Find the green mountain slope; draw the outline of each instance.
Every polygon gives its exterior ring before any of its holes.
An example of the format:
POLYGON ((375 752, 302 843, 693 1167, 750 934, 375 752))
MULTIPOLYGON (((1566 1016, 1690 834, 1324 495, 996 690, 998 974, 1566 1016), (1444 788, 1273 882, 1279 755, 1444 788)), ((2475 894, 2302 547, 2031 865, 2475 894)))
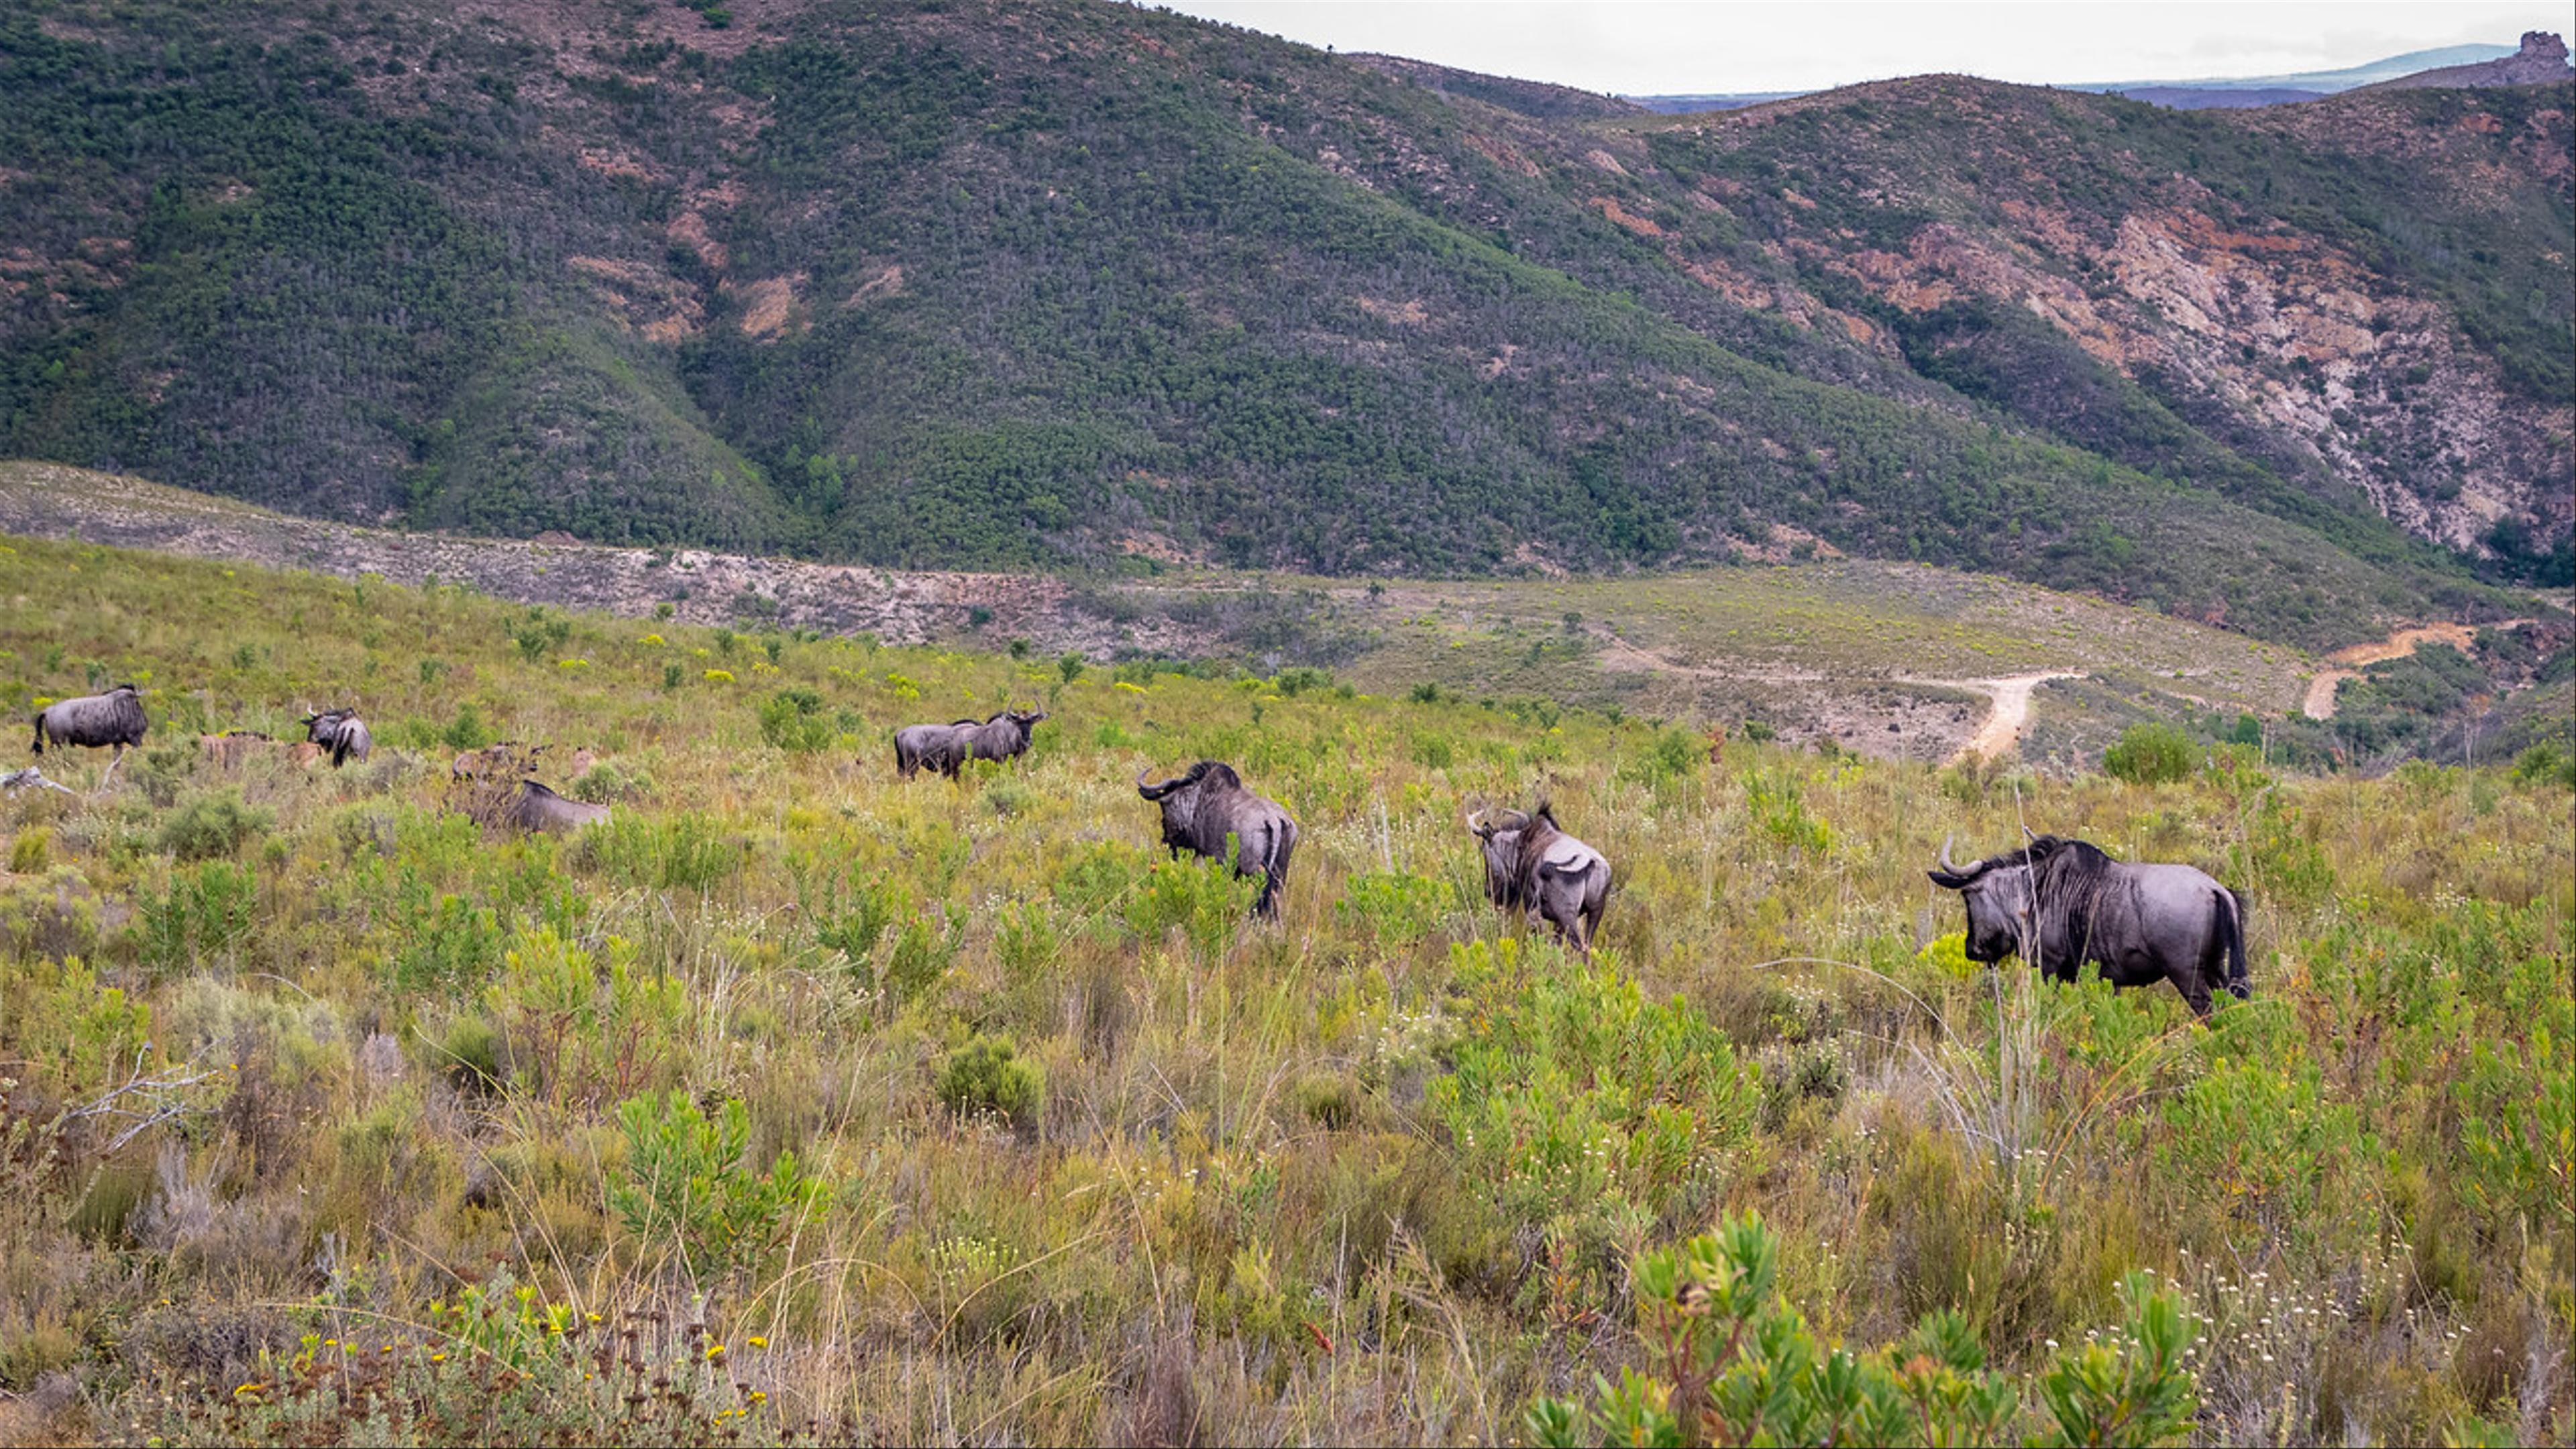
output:
MULTIPOLYGON (((2196 416, 2203 395, 1994 310, 1911 310, 1850 284, 1766 216, 1837 208, 1833 238, 1921 236, 1948 212, 1899 207, 1874 220, 1794 159, 1875 150, 1891 166, 1948 126, 1943 96, 1886 99, 1883 125, 1811 108, 1760 120, 1770 151, 1634 118, 1530 117, 1238 30, 1105 5, 763 5, 718 28, 690 9, 539 4, 463 11, 402 1, 348 6, 60 5, 0 22, 9 288, 0 308, 0 452, 114 466, 303 511, 423 526, 772 550, 891 563, 1019 567, 1158 556, 1338 572, 1596 570, 1822 547, 2011 573, 2311 643, 2363 636, 2378 616, 2479 610, 2458 564, 2387 521, 2436 528, 2310 458, 2281 429, 2196 416), (1735 283, 1780 251, 1765 298, 1735 283)), ((2496 511, 2548 553, 2558 518, 2511 496, 2496 511)), ((2524 447, 2534 425, 2508 407, 2496 448, 2524 447)))

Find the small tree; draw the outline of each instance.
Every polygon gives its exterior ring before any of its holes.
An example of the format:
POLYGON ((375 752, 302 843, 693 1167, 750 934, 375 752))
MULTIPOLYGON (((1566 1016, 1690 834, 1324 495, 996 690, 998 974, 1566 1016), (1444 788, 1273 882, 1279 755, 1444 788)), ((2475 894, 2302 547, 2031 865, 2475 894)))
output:
POLYGON ((2153 785, 2181 780, 2198 770, 2204 753, 2198 744, 2170 724, 2151 722, 2130 727, 2104 755, 2105 772, 2132 783, 2153 785))

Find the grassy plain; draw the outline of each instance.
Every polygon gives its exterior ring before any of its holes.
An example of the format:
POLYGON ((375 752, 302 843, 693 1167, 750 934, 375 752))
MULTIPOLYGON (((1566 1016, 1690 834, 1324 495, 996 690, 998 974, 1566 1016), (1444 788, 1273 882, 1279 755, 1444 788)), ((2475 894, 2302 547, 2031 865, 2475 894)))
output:
MULTIPOLYGON (((1312 672, 1205 678, 534 609, 481 596, 11 538, 0 557, 0 700, 11 712, 119 679, 144 684, 156 733, 138 757, 45 756, 75 796, 29 790, 0 800, 0 1266, 0 1436, 33 1439, 775 1439, 792 1431, 896 1441, 1492 1442, 1525 1438, 1528 1406, 1643 1363, 1630 1266, 1730 1212, 1759 1211, 1779 1241, 1779 1289, 1828 1341, 1877 1346, 1954 1307, 2002 1373, 2039 1373, 2121 1318, 2113 1284, 2149 1269, 2202 1320, 2186 1436, 2204 1442, 2571 1437, 2576 856, 2562 771, 2407 767, 2381 780, 2277 778, 2235 753, 2169 786, 1825 757, 1582 710, 1345 690, 1312 672), (1921 876, 1945 837, 1999 850, 2026 824, 2212 870, 2252 900, 2254 1001, 2196 1025, 2172 992, 2044 987, 1958 958, 1957 909, 1921 876), (1486 907, 1457 817, 1462 800, 1542 792, 1620 871, 1598 960, 1572 961, 1486 907), (1228 759, 1305 827, 1278 925, 1244 924, 1239 884, 1163 858, 1133 775, 1228 759), (497 737, 549 745, 550 782, 616 808, 579 838, 498 839, 444 809, 450 754, 497 737), (893 778, 887 729, 1035 699, 1053 710, 1028 760, 951 784, 893 778), (302 704, 361 705, 379 753, 343 771, 202 758, 198 730, 287 727, 302 704)), ((2031 1395, 2009 1419, 2015 1436, 2053 1423, 2031 1395)))

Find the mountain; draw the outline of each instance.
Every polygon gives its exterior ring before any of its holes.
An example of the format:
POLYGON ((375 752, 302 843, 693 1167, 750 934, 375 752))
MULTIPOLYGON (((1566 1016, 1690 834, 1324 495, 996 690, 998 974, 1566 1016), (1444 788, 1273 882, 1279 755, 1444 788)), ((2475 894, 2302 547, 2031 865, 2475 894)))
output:
POLYGON ((2358 65, 2329 70, 2246 77, 2210 77, 2186 79, 2087 83, 2068 85, 2063 89, 2134 95, 2138 90, 2151 87, 2170 87, 2197 90, 2250 90, 2283 89, 2323 94, 2333 94, 2433 70, 2492 61, 2515 54, 2515 47, 2481 43, 2419 50, 2386 57, 2358 65))
POLYGON ((2126 98, 2173 109, 2248 108, 2298 103, 2322 98, 2328 92, 2285 88, 2241 88, 2159 84, 2123 88, 2117 92, 2126 98))
MULTIPOLYGON (((2439 86, 2544 82, 2563 77, 2544 73, 2520 74, 2512 80, 2435 79, 2453 74, 2489 74, 2476 68, 2499 60, 2510 65, 2517 56, 2516 48, 2486 44, 2470 44, 2410 52, 2340 69, 2267 76, 2061 84, 2060 89, 2118 95, 2174 109, 2238 108, 2297 103, 2366 86, 2384 84, 2439 86)), ((1672 114, 1734 109, 1814 92, 1778 92, 1648 95, 1623 98, 1653 112, 1672 114)), ((2524 37, 2525 50, 2536 40, 2555 40, 2535 33, 2524 37)))
POLYGON ((2376 82, 2371 89, 2517 86, 2567 81, 2571 73, 2569 50, 2563 38, 2553 33, 2529 32, 2522 36, 2518 50, 2499 58, 2443 66, 2376 82))
POLYGON ((1621 113, 1598 98, 1338 56, 1126 5, 746 1, 730 8, 309 0, 251 7, 65 1, 0 22, 0 453, 103 465, 308 513, 415 527, 758 550, 873 563, 1011 568, 1204 561, 1342 573, 1597 571, 1810 552, 1921 559, 2097 592, 2304 644, 2374 637, 2385 619, 2502 612, 2467 576, 2554 569, 2567 559, 2567 89, 2375 94, 2281 112, 2179 115, 2123 101, 1933 76, 1693 118, 1621 113))

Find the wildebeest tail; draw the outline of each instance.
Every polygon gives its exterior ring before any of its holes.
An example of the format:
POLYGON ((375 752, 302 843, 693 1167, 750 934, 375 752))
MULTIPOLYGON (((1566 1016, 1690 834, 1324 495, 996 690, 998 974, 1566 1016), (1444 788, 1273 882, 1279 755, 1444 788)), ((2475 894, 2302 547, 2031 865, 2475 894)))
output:
POLYGON ((2218 912, 2228 958, 2228 969, 2225 988, 2240 1000, 2250 999, 2250 979, 2245 950, 2245 910, 2242 897, 2235 891, 2222 887, 2218 912))
POLYGON ((1263 888, 1254 905, 1255 914, 1274 917, 1277 913, 1276 900, 1287 876, 1297 839, 1294 822, 1283 821, 1273 828, 1276 844, 1265 866, 1263 888))

